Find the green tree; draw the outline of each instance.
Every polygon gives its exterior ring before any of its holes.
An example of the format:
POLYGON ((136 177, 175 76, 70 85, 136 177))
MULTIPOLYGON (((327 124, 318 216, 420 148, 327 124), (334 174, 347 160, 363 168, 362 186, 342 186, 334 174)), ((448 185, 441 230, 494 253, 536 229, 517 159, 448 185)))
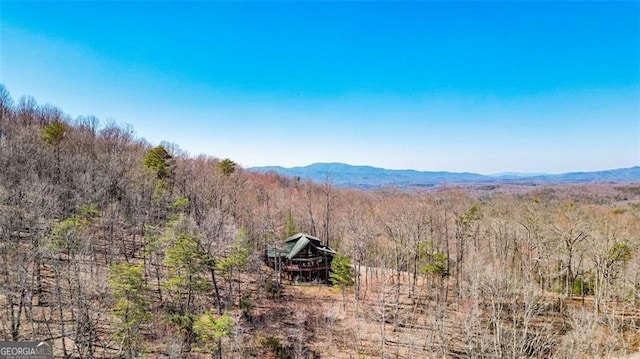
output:
POLYGON ((52 148, 55 161, 55 175, 54 180, 56 183, 60 183, 62 178, 62 161, 60 145, 69 129, 68 124, 58 120, 47 125, 42 129, 41 136, 45 143, 52 148))
POLYGON ((422 271, 429 274, 437 276, 441 278, 445 277, 447 274, 447 257, 445 253, 439 252, 435 252, 427 255, 429 261, 423 266, 422 271))
POLYGON ((63 139, 69 128, 67 124, 61 121, 54 121, 54 122, 45 126, 42 131, 41 136, 44 141, 48 144, 52 146, 57 146, 63 139))
MULTIPOLYGON (((45 261, 51 265, 55 279, 54 294, 61 334, 63 338, 68 335, 74 336, 78 343, 77 350, 87 350, 88 354, 92 352, 94 343, 94 323, 89 320, 89 303, 86 299, 86 292, 79 271, 79 254, 87 254, 87 249, 90 249, 90 243, 87 239, 89 226, 98 213, 96 206, 81 206, 75 215, 56 223, 53 227, 48 237, 48 247, 52 255, 45 261), (73 320, 70 324, 65 316, 65 311, 71 311, 73 320), (75 326, 75 330, 67 332, 67 325, 75 326), (70 295, 64 295, 72 291, 70 295)), ((63 354, 67 353, 67 347, 63 344, 62 348, 63 354)), ((39 275, 36 268, 36 282, 39 275)))
POLYGON ((71 217, 63 220, 56 224, 52 230, 50 237, 50 244, 53 251, 60 253, 65 252, 70 255, 78 249, 80 245, 78 233, 80 225, 75 217, 71 217))
POLYGON ((221 339, 229 336, 234 326, 234 323, 228 313, 218 316, 216 316, 209 311, 205 311, 195 322, 193 326, 196 335, 199 341, 205 343, 205 349, 211 350, 209 343, 216 341, 216 347, 214 350, 218 357, 221 357, 221 339))
POLYGON ((81 206, 77 209, 77 213, 73 216, 65 219, 57 223, 53 228, 50 237, 50 243, 51 249, 58 253, 65 252, 70 256, 74 254, 80 249, 82 242, 82 236, 80 235, 83 228, 87 227, 94 219, 98 217, 99 212, 95 204, 81 206))
POLYGON ((602 251, 605 253, 597 253, 594 255, 595 273, 595 302, 596 310, 599 311, 601 299, 606 295, 610 285, 616 280, 619 273, 626 265, 632 257, 632 249, 627 243, 615 241, 609 248, 605 247, 602 251))
POLYGON ((172 157, 166 150, 163 146, 157 146, 147 152, 143 160, 143 165, 150 170, 151 170, 158 180, 165 180, 169 178, 171 174, 170 161, 172 157))
POLYGON ((199 310, 196 301, 196 295, 210 290, 210 284, 204 277, 204 272, 207 267, 207 255, 198 249, 198 246, 192 235, 184 233, 176 233, 172 227, 165 235, 165 239, 168 243, 165 252, 164 263, 168 271, 168 278, 162 285, 167 291, 171 301, 167 306, 167 316, 170 322, 176 325, 183 335, 183 353, 190 353, 191 345, 195 339, 195 335, 193 327, 194 321, 199 310))
POLYGON ((229 176, 235 172, 237 164, 235 162, 228 158, 221 160, 217 165, 217 169, 225 176, 229 176))
POLYGON ((334 287, 339 289, 342 293, 343 297, 343 305, 346 305, 346 290, 354 285, 354 273, 348 257, 343 255, 339 253, 333 259, 331 263, 330 281, 334 287))
POLYGON ((120 343, 122 357, 133 358, 138 356, 142 348, 141 328, 144 323, 149 317, 146 308, 146 304, 144 278, 144 270, 142 265, 133 265, 126 263, 121 263, 117 264, 113 264, 109 267, 108 278, 108 285, 111 292, 116 301, 113 308, 113 312, 117 319, 115 337, 120 343))
POLYGON ((285 219, 285 222, 283 232, 283 237, 286 238, 298 233, 298 231, 295 225, 295 223, 291 210, 289 210, 285 219))
POLYGON ((227 283, 228 294, 227 299, 227 305, 229 306, 233 304, 233 288, 232 283, 234 271, 246 265, 248 261, 249 253, 249 244, 247 232, 244 228, 241 228, 236 235, 228 255, 223 258, 218 260, 215 265, 217 270, 221 272, 227 283))
POLYGON ((163 146, 157 146, 147 152, 143 160, 143 165, 154 179, 153 188, 154 199, 159 199, 164 191, 171 188, 173 173, 171 162, 172 157, 163 146))
POLYGON ((444 279, 448 274, 448 258, 446 253, 438 251, 434 248, 431 241, 423 241, 418 243, 417 249, 418 257, 421 261, 421 265, 419 265, 419 271, 433 278, 438 280, 439 286, 439 290, 437 300, 439 302, 441 293, 445 290, 444 285, 444 279))
POLYGON ((468 245, 468 241, 477 239, 479 231, 479 221, 482 217, 482 213, 478 204, 473 204, 465 213, 458 215, 455 220, 456 258, 455 264, 456 268, 456 291, 459 297, 461 295, 460 284, 461 282, 463 262, 465 258, 465 253, 468 245))

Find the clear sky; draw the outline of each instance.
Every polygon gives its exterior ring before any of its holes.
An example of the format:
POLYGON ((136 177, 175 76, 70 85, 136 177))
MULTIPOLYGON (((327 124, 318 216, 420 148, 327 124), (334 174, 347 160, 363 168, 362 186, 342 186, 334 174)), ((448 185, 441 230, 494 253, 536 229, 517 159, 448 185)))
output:
POLYGON ((0 0, 0 80, 16 100, 31 94, 40 104, 51 103, 72 116, 89 115, 134 126, 137 135, 156 145, 164 139, 195 155, 201 153, 234 160, 244 166, 274 165, 293 166, 321 162, 342 162, 383 167, 492 173, 506 171, 558 173, 628 167, 640 164, 640 2, 366 2, 283 2, 17 1, 0 0))

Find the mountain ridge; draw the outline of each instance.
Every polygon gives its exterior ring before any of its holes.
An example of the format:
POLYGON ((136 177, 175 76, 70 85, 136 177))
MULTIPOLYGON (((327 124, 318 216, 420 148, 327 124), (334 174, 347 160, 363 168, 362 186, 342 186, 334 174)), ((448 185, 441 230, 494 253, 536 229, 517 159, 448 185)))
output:
POLYGON ((249 171, 264 173, 272 171, 282 175, 320 182, 328 180, 338 187, 357 188, 410 187, 431 187, 441 185, 479 184, 548 184, 571 183, 622 182, 640 182, 640 166, 587 172, 570 172, 557 174, 523 173, 506 172, 492 175, 486 175, 470 172, 428 171, 420 171, 412 169, 388 169, 366 165, 353 165, 337 162, 330 162, 326 163, 315 163, 305 166, 290 167, 272 166, 249 167, 249 171))

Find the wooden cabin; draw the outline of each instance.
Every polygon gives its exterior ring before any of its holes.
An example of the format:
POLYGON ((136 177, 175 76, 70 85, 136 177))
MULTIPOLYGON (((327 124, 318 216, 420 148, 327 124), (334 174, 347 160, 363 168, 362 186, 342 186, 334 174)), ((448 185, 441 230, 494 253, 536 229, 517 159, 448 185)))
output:
POLYGON ((328 246, 323 245, 321 240, 313 236, 303 233, 299 233, 287 238, 282 242, 267 248, 265 259, 267 264, 276 270, 280 270, 283 276, 291 281, 327 283, 329 280, 329 275, 331 262, 336 253, 333 249, 328 246))

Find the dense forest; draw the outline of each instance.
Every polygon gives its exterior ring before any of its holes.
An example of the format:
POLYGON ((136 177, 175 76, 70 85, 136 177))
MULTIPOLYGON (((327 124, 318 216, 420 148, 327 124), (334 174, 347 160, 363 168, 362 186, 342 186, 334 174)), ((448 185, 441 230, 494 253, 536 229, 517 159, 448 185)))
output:
POLYGON ((41 105, 27 96, 14 102, 7 90, 0 86, 0 341, 44 340, 54 344, 56 358, 208 357, 223 358, 558 358, 620 357, 640 349, 640 183, 546 186, 438 187, 427 190, 387 189, 368 191, 333 187, 330 172, 321 184, 270 174, 250 173, 229 159, 189 155, 170 142, 155 146, 136 136, 131 128, 89 117, 71 118, 53 105, 41 105), (296 285, 283 280, 264 263, 265 248, 299 231, 324 239, 351 264, 332 285, 296 285))

